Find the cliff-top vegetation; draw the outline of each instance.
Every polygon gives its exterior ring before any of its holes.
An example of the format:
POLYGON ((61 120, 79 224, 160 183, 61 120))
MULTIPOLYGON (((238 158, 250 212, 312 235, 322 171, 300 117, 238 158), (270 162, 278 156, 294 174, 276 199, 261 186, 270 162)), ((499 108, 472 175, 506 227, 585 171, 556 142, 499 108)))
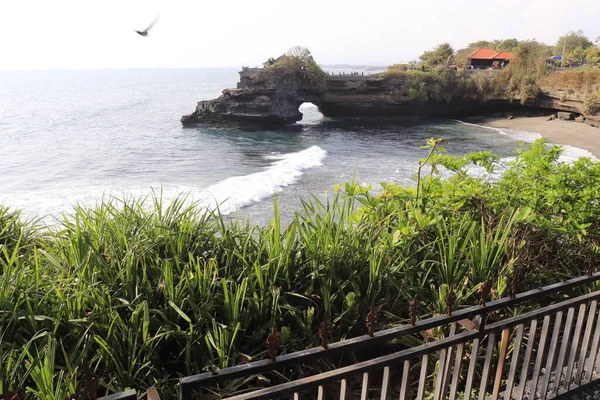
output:
POLYGON ((501 97, 517 100, 524 104, 527 100, 537 98, 541 92, 541 87, 581 91, 584 96, 582 113, 594 115, 600 108, 600 86, 597 79, 600 74, 600 41, 596 40, 596 45, 580 31, 567 33, 552 46, 533 40, 521 41, 514 39, 496 40, 488 41, 484 40, 471 43, 465 48, 455 51, 449 43, 443 43, 422 54, 417 61, 390 66, 381 76, 392 81, 405 81, 408 87, 409 98, 415 100, 427 100, 448 101, 452 98, 477 99, 485 100, 490 98, 501 97), (467 69, 468 55, 480 47, 492 48, 497 51, 511 51, 516 55, 505 68, 487 73, 472 73, 467 69), (564 59, 560 61, 549 59, 553 54, 558 54, 565 53, 564 59), (561 65, 566 67, 577 66, 576 70, 555 70, 561 65))
POLYGON ((264 68, 254 71, 254 79, 258 81, 277 82, 278 87, 287 87, 292 91, 297 90, 301 87, 306 90, 321 91, 325 89, 327 75, 317 63, 308 49, 300 46, 295 46, 277 59, 270 59, 263 64, 264 68))

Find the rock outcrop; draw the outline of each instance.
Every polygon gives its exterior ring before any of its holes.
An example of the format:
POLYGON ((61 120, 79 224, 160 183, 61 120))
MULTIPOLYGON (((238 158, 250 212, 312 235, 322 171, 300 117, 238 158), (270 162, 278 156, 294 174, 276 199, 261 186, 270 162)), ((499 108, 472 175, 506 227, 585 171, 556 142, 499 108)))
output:
MULTIPOLYGON (((199 102, 194 112, 181 118, 183 124, 204 124, 214 126, 277 126, 293 124, 303 118, 298 107, 305 102, 316 104, 323 116, 340 118, 349 117, 427 117, 476 115, 498 113, 515 113, 534 110, 562 111, 581 114, 583 99, 572 93, 567 96, 560 90, 543 88, 537 98, 521 102, 505 93, 483 94, 467 90, 450 90, 430 82, 417 85, 405 77, 383 77, 379 75, 367 76, 357 75, 327 76, 319 87, 309 83, 303 74, 283 76, 269 73, 262 69, 244 68, 240 73, 240 81, 236 89, 225 89, 218 99, 199 102)), ((586 116, 585 122, 600 125, 600 116, 586 116)))

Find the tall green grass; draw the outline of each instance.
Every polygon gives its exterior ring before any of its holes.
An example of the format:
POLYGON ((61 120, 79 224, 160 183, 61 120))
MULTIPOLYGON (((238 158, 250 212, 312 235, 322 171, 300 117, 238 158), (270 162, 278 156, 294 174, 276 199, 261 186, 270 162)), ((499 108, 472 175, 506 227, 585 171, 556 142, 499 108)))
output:
MULTIPOLYGON (((333 341, 367 333, 366 316, 372 309, 378 314, 378 329, 407 322, 410 301, 416 296, 420 301, 420 318, 446 313, 449 292, 455 295, 455 308, 479 303, 479 291, 486 282, 492 286, 492 297, 508 295, 513 276, 520 273, 520 290, 586 273, 600 243, 600 164, 585 159, 568 166, 558 162, 559 148, 547 148, 540 142, 521 152, 499 181, 470 177, 465 171, 474 163, 491 168, 498 156, 482 152, 459 158, 443 154, 438 141, 429 141, 431 173, 419 177, 419 190, 386 183, 383 194, 375 196, 354 182, 339 186, 331 199, 305 199, 289 225, 281 224, 277 199, 272 222, 263 228, 199 208, 182 197, 166 205, 159 194, 139 199, 108 199, 96 207, 78 206, 55 227, 38 229, 35 221, 23 221, 19 214, 0 207, 0 384, 24 398, 64 398, 68 395, 97 389, 98 394, 156 385, 164 398, 174 397, 175 381, 180 377, 268 357, 265 340, 273 328, 281 333, 280 353, 319 345, 319 324, 329 319, 333 341), (442 180, 434 172, 443 166, 456 172, 452 178, 442 180)), ((224 388, 224 392, 262 383, 241 381, 224 388)), ((406 344, 418 343, 418 338, 408 338, 406 344)), ((444 333, 428 332, 434 337, 444 333)))

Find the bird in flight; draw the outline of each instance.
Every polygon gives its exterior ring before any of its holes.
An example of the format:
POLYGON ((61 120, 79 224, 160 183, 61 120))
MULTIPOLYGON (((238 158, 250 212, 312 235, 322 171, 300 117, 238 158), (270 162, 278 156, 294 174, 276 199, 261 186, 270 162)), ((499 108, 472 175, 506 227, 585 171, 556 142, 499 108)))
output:
POLYGON ((135 30, 135 32, 141 36, 148 36, 148 31, 155 25, 159 18, 157 17, 145 30, 141 31, 135 30))

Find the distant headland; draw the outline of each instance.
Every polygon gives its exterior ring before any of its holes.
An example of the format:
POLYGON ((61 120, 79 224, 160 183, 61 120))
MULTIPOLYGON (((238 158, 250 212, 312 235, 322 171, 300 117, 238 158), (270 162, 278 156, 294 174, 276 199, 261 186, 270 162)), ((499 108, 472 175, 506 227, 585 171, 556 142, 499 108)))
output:
MULTIPOLYGON (((325 117, 342 118, 456 117, 473 115, 508 114, 551 114, 557 112, 569 113, 568 118, 579 118, 592 126, 600 126, 600 70, 593 61, 594 53, 589 51, 591 62, 587 67, 566 70, 557 67, 557 58, 547 57, 551 52, 548 46, 532 41, 510 43, 506 46, 513 45, 512 51, 504 50, 502 46, 472 48, 455 52, 447 43, 423 54, 419 63, 396 64, 379 73, 369 73, 372 69, 346 74, 326 72, 318 65, 306 48, 296 47, 277 59, 270 58, 261 68, 242 67, 237 88, 223 90, 222 95, 217 99, 199 102, 194 112, 181 118, 183 125, 198 124, 216 126, 254 127, 291 125, 303 118, 298 106, 304 103, 314 103, 325 117)), ((327 68, 353 69, 350 65, 331 65, 327 68)), ((477 42, 473 45, 491 45, 491 42, 477 42)), ((600 47, 597 53, 600 62, 600 47)))

